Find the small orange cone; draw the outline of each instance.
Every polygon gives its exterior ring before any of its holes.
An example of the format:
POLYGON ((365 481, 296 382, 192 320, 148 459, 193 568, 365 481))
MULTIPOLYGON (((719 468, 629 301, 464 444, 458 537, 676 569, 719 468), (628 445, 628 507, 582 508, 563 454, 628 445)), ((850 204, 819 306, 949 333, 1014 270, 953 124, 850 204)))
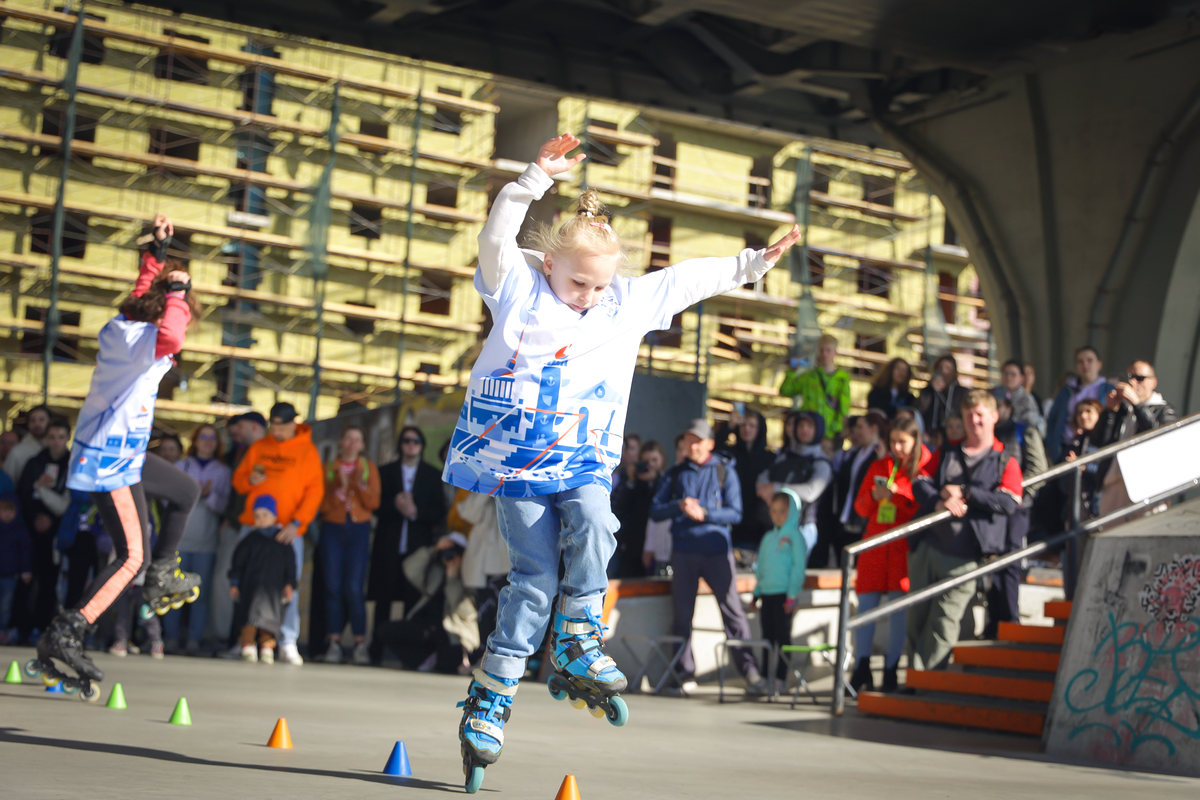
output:
POLYGON ((285 718, 279 718, 267 744, 268 747, 284 749, 293 749, 293 745, 287 723, 285 718))
POLYGON ((556 800, 581 800, 575 776, 573 775, 566 775, 555 799, 556 800))

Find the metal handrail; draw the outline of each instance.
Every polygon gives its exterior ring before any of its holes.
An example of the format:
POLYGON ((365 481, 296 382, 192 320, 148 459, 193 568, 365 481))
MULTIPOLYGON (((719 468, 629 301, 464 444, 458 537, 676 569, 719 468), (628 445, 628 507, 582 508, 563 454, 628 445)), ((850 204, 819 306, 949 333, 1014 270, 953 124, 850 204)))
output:
MULTIPOLYGON (((1005 568, 1025 558, 1039 553, 1170 498, 1191 487, 1200 485, 1197 480, 1190 480, 1154 497, 1130 505, 1097 519, 1080 525, 1082 469, 1093 463, 1112 458, 1119 452, 1171 433, 1200 421, 1200 412, 1172 423, 1100 449, 1095 452, 1055 466, 1022 482, 1023 490, 1073 472, 1074 482, 1071 500, 1071 524, 1068 531, 990 562, 962 575, 947 579, 881 605, 850 620, 850 577, 858 554, 916 534, 951 517, 950 512, 945 510, 919 518, 874 537, 848 545, 844 548, 837 644, 837 664, 844 664, 848 648, 849 631, 941 594, 952 588, 1005 568)), ((845 696, 845 676, 842 670, 835 670, 832 709, 832 715, 839 716, 844 712, 845 696)))

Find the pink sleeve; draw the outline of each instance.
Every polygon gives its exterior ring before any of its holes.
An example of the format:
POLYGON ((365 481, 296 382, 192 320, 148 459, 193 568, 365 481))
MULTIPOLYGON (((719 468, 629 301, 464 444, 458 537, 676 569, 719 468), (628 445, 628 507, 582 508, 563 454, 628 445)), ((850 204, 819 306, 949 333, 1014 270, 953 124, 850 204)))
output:
POLYGON ((135 297, 140 297, 147 291, 155 278, 160 274, 164 267, 164 263, 156 259, 150 250, 142 251, 138 277, 131 295, 135 297))
POLYGON ((166 355, 172 355, 180 351, 184 343, 187 326, 191 319, 191 310, 183 298, 168 294, 162 319, 158 327, 157 341, 155 353, 156 359, 166 355))

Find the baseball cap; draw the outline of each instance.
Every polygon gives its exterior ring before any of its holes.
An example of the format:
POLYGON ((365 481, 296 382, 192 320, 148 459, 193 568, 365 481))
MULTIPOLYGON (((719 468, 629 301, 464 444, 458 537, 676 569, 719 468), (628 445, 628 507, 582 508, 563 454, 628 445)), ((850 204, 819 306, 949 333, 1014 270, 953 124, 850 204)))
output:
POLYGON ((241 421, 247 421, 257 423, 265 429, 267 426, 267 422, 264 416, 260 413, 256 411, 252 411, 237 415, 231 418, 229 422, 232 424, 241 421))
POLYGON ((285 402, 278 402, 271 407, 269 417, 271 420, 285 423, 293 421, 298 415, 296 409, 291 403, 285 402))
POLYGON ((684 432, 686 434, 691 434, 696 436, 702 440, 709 439, 714 439, 714 434, 713 430, 706 420, 700 418, 692 420, 684 432))

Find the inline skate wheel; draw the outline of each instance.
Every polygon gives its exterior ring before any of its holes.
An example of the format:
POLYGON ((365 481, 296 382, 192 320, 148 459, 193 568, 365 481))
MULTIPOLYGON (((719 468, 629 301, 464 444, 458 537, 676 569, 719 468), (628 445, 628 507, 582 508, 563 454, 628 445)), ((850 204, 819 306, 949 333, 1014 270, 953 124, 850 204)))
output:
POLYGON ((567 699, 567 694, 566 692, 556 688, 556 676, 552 673, 547 680, 547 687, 551 696, 557 701, 561 701, 567 699))
POLYGON ((581 709, 585 708, 587 704, 586 701, 581 698, 572 698, 570 702, 572 706, 577 709, 581 709))
POLYGON ((194 586, 187 594, 184 599, 186 603, 191 603, 198 599, 200 595, 200 586, 194 586))
POLYGON ((60 683, 60 679, 53 677, 47 673, 43 673, 42 678, 43 684, 48 687, 54 686, 60 683))
POLYGON ((467 793, 472 794, 477 793, 483 784, 485 768, 480 765, 471 765, 469 768, 469 774, 464 788, 467 793))
POLYGON ((618 696, 612 696, 609 701, 611 710, 607 712, 607 717, 609 721, 613 726, 620 727, 625 725, 629 718, 629 712, 628 707, 624 699, 618 696))
POLYGON ((596 718, 602 718, 606 717, 608 712, 601 706, 595 706, 593 707, 589 707, 588 710, 591 715, 596 718))
POLYGON ((101 694, 100 689, 96 684, 90 684, 80 692, 80 699, 85 702, 92 703, 97 702, 101 694))
POLYGON ((78 685, 64 684, 63 689, 64 694, 72 695, 78 692, 80 688, 78 685))
POLYGON ((151 619, 155 614, 148 604, 143 603, 139 608, 139 617, 144 621, 151 619))
MULTIPOLYGON (((160 616, 165 615, 172 608, 172 604, 169 604, 155 609, 155 613, 160 616)), ((183 604, 180 602, 180 606, 183 604)))
POLYGON ((43 670, 38 665, 37 659, 31 659, 24 664, 24 671, 27 677, 33 678, 37 678, 42 674, 43 670))

